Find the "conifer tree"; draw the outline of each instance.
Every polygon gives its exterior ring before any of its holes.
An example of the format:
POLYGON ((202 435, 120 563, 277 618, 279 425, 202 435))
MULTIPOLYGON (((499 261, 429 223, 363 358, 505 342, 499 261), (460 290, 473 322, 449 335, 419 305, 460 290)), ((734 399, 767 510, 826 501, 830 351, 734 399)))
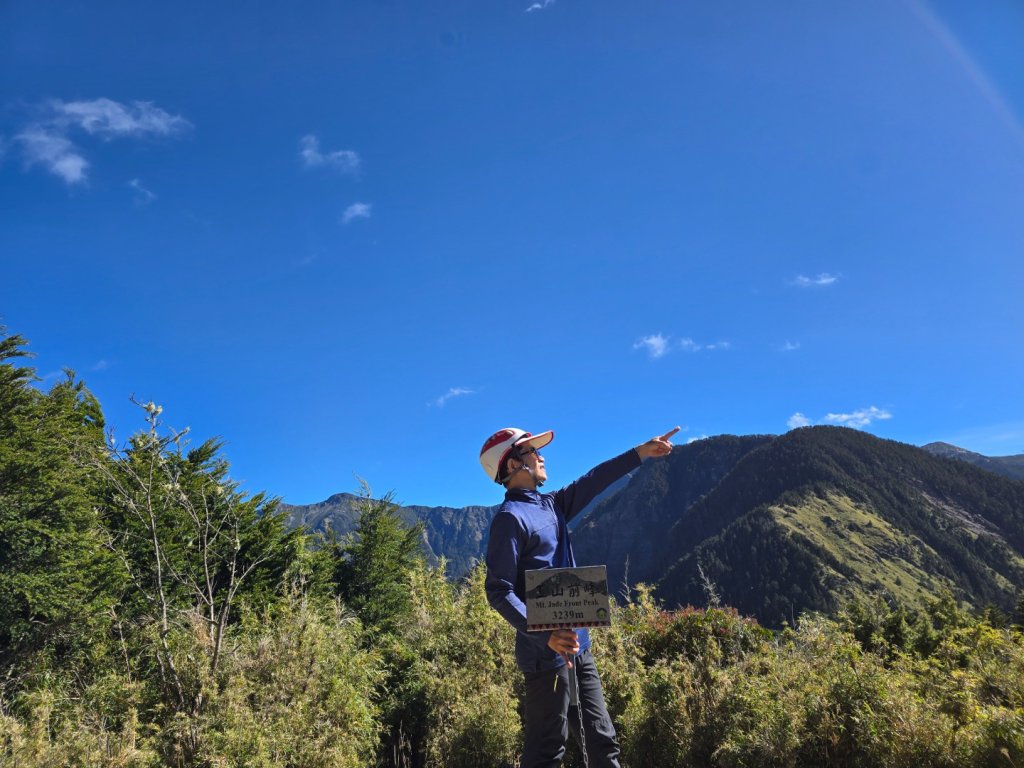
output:
POLYGON ((97 400, 72 373, 45 393, 32 386, 37 380, 31 368, 18 366, 15 361, 28 356, 23 337, 12 335, 0 338, 0 687, 19 676, 34 656, 37 669, 47 659, 56 664, 72 662, 67 656, 80 657, 103 633, 100 628, 118 589, 117 569, 104 547, 94 508, 97 495, 96 475, 79 461, 81 454, 95 451, 103 444, 103 418, 97 400))
POLYGON ((422 523, 410 526, 403 521, 390 493, 381 499, 373 499, 365 488, 354 532, 346 541, 335 540, 329 543, 336 557, 335 578, 339 595, 346 606, 355 612, 369 629, 376 632, 393 632, 411 610, 410 572, 415 568, 422 566, 421 541, 423 533, 422 523))
POLYGON ((138 403, 147 415, 148 429, 135 434, 123 449, 111 446, 109 461, 96 461, 106 485, 102 519, 108 535, 108 547, 117 554, 130 582, 123 609, 139 626, 155 626, 157 639, 156 659, 162 683, 178 708, 197 713, 202 706, 202 695, 177 669, 171 645, 173 631, 196 620, 204 625, 209 640, 205 671, 216 676, 221 661, 227 631, 241 603, 260 611, 278 595, 288 576, 303 558, 307 538, 301 530, 287 530, 283 515, 276 512, 277 502, 261 493, 249 497, 229 478, 227 461, 220 455, 221 443, 213 438, 191 448, 187 440, 188 430, 168 431, 161 426, 162 407, 150 402, 138 403))

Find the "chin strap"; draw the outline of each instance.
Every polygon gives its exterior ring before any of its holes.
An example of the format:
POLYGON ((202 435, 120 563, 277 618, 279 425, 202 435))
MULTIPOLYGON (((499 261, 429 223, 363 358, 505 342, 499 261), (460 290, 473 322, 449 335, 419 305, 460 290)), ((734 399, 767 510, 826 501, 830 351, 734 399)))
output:
POLYGON ((520 461, 520 465, 509 475, 505 482, 506 485, 513 477, 521 471, 527 472, 531 477, 537 489, 543 485, 544 481, 538 481, 535 470, 526 465, 519 456, 515 456, 515 458, 520 461))

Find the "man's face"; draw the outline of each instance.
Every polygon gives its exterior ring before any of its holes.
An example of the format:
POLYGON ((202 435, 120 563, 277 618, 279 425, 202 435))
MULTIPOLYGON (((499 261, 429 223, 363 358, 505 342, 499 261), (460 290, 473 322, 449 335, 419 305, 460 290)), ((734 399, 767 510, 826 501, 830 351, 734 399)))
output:
POLYGON ((547 480, 547 476, 543 457, 539 451, 531 447, 527 447, 520 451, 520 460, 531 470, 537 486, 541 485, 547 480))

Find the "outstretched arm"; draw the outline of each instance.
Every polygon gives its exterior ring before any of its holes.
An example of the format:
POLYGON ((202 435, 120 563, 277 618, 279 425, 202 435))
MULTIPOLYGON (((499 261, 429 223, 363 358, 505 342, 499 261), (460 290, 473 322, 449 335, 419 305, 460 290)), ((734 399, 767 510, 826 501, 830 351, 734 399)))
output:
POLYGON ((641 460, 651 457, 668 455, 672 449, 670 438, 681 429, 677 427, 663 435, 652 439, 614 458, 602 463, 580 478, 553 494, 557 505, 562 511, 567 521, 572 519, 601 492, 617 479, 637 468, 641 460))

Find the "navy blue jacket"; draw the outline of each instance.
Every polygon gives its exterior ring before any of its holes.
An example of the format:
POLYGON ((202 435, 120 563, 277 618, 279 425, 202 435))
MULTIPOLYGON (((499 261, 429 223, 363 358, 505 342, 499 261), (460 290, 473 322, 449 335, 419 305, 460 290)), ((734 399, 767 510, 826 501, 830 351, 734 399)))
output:
MULTIPOLYGON (((640 465, 641 459, 635 450, 631 450, 601 464, 568 486, 553 493, 516 489, 508 490, 503 503, 492 520, 486 557, 487 573, 485 586, 489 603, 517 630, 515 654, 518 667, 524 672, 554 669, 564 665, 562 657, 547 646, 550 632, 527 632, 526 610, 523 598, 525 591, 525 570, 576 566, 566 524, 601 492, 616 480, 640 465)), ((589 634, 586 629, 578 629, 580 652, 590 647, 589 634)))

